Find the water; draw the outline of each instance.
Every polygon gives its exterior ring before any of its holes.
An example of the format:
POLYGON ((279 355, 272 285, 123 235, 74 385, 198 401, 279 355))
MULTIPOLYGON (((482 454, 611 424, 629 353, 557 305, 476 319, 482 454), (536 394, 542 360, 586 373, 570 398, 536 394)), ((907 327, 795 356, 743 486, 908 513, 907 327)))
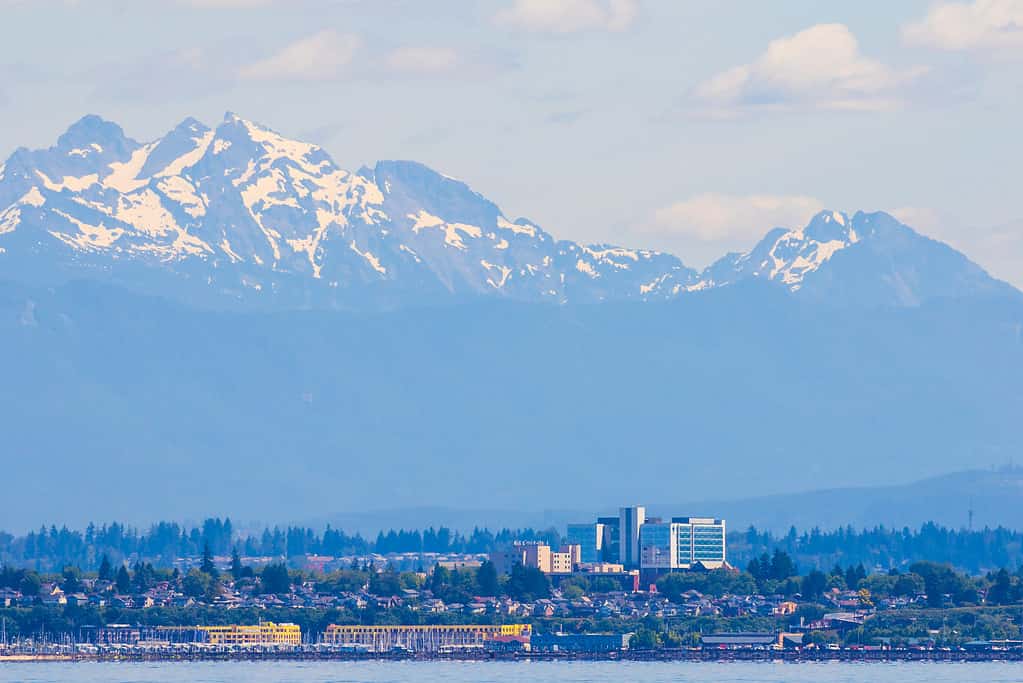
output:
POLYGON ((409 680, 418 683, 502 683, 513 681, 567 683, 996 683, 1023 682, 1023 665, 1002 663, 723 663, 551 662, 323 662, 319 663, 155 663, 151 664, 89 663, 66 664, 60 663, 0 664, 0 683, 402 683, 409 680))

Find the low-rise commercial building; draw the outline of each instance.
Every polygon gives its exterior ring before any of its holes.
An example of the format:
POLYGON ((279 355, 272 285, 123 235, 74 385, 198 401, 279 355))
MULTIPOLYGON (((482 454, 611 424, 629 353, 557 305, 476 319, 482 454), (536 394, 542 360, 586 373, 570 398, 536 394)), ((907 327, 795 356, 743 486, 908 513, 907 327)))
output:
POLYGON ((509 574, 517 563, 528 568, 537 569, 546 574, 570 574, 580 562, 580 546, 571 544, 563 546, 557 551, 553 550, 547 543, 538 542, 518 542, 510 547, 495 551, 490 555, 490 559, 499 573, 509 574))

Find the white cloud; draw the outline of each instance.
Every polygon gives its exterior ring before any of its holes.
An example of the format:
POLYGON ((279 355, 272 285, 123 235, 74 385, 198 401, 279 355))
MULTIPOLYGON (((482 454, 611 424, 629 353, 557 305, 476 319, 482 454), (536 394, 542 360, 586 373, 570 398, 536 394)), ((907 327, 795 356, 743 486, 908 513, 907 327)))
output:
POLYGON ((428 74, 446 72, 455 69, 459 64, 459 56, 456 50, 446 47, 423 47, 408 46, 394 49, 386 58, 386 64, 390 70, 398 72, 418 74, 428 74))
POLYGON ((815 109, 873 111, 892 109, 902 104, 904 97, 900 91, 926 73, 924 68, 897 70, 861 54, 856 37, 843 24, 819 24, 789 36, 772 41, 765 52, 754 62, 732 68, 704 82, 695 89, 694 98, 704 113, 716 116, 733 116, 752 111, 783 111, 802 108, 815 109))
POLYGON ((1023 0, 975 0, 971 2, 943 2, 932 7, 921 21, 906 26, 903 31, 904 38, 908 43, 952 51, 981 51, 998 52, 1023 51, 1023 0))
POLYGON ((823 202, 810 196, 794 195, 737 195, 705 193, 672 204, 656 211, 653 222, 645 231, 668 236, 683 237, 703 242, 721 243, 741 247, 747 247, 749 242, 760 238, 772 227, 800 227, 805 225, 815 213, 823 208, 823 202))
POLYGON ((621 31, 630 27, 638 12, 638 0, 515 0, 512 4, 497 13, 495 20, 497 24, 533 32, 563 34, 587 31, 621 31))
POLYGON ((242 67, 239 71, 239 77, 246 80, 267 80, 326 81, 339 77, 350 63, 361 44, 361 40, 356 35, 339 33, 334 30, 328 29, 299 40, 285 47, 270 57, 242 67))

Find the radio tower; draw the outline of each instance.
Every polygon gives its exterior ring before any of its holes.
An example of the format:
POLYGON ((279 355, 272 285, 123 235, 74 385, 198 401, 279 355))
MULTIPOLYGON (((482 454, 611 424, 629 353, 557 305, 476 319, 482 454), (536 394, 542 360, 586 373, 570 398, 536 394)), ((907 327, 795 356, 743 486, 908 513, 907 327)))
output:
POLYGON ((972 532, 974 512, 972 502, 972 498, 971 498, 969 507, 968 512, 968 530, 972 532))

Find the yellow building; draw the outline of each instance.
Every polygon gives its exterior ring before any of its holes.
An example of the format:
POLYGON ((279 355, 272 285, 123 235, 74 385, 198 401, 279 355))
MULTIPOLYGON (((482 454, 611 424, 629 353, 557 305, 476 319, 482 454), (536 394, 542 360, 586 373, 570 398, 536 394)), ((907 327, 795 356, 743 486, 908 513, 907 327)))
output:
POLYGON ((301 631, 299 625, 291 623, 277 624, 271 622, 264 622, 257 625, 199 626, 197 630, 205 634, 207 643, 215 645, 234 646, 270 646, 279 645, 296 646, 301 644, 301 631))
POLYGON ((434 652, 447 648, 482 648, 486 641, 503 636, 530 637, 531 633, 531 624, 481 625, 394 625, 382 626, 338 625, 332 624, 327 627, 324 642, 332 645, 356 647, 373 652, 385 652, 395 649, 403 649, 415 652, 434 652))
POLYGON ((771 610, 773 614, 781 616, 789 616, 795 614, 798 607, 798 603, 791 601, 783 601, 771 610))

